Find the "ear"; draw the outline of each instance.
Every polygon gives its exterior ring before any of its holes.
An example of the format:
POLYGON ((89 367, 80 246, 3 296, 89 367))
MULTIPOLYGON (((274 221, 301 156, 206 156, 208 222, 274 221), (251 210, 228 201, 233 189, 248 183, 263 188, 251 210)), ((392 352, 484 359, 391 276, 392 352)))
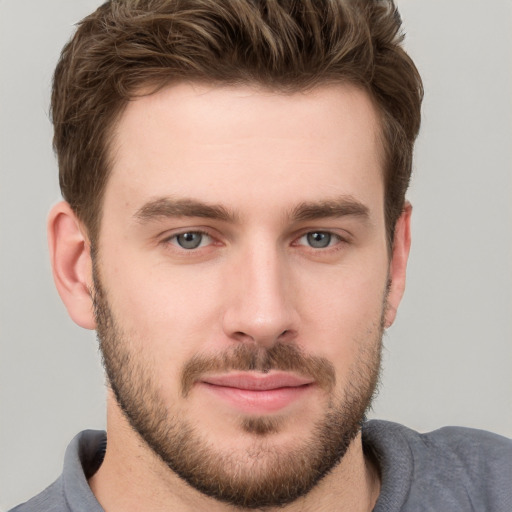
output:
POLYGON ((395 320, 399 304, 402 298, 405 289, 406 277, 406 268, 410 250, 411 240, 410 225, 411 219, 412 207, 410 203, 406 202, 404 210, 396 223, 389 272, 390 287, 387 299, 387 306, 385 316, 385 327, 387 328, 391 326, 395 320))
POLYGON ((50 256, 54 280, 59 294, 72 320, 80 326, 87 329, 95 329, 95 322, 91 292, 93 288, 92 271, 92 262, 90 252, 90 246, 85 229, 72 210, 67 202, 60 202, 51 209, 48 220, 48 237, 50 256))

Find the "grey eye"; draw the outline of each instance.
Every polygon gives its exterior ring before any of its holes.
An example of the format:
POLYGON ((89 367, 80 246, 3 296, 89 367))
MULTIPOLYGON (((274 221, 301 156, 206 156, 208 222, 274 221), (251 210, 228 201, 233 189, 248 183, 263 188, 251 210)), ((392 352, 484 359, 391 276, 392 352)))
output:
POLYGON ((181 247, 185 249, 194 249, 198 248, 201 244, 203 240, 203 233, 197 232, 188 232, 180 234, 175 237, 177 244, 181 247))
POLYGON ((328 232, 311 232, 306 235, 308 245, 314 248, 324 248, 328 247, 331 243, 332 238, 332 234, 328 232))

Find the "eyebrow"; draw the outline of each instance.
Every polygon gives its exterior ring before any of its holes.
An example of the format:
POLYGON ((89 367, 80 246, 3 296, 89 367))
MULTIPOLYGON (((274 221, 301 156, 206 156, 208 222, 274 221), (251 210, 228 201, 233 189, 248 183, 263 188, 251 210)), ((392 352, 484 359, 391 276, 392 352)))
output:
POLYGON ((291 216, 297 222, 314 220, 324 218, 336 218, 350 216, 359 217, 366 221, 369 220, 369 208, 362 203, 351 196, 343 196, 335 199, 317 202, 304 202, 295 207, 292 211, 291 216))
POLYGON ((151 201, 145 204, 135 212, 134 218, 142 222, 148 222, 159 218, 180 217, 195 217, 212 219, 230 222, 236 222, 236 215, 232 212, 224 207, 219 205, 211 205, 191 199, 177 199, 162 197, 151 201))
MULTIPOLYGON (((235 213, 221 205, 214 205, 191 199, 175 199, 167 197, 162 197, 151 201, 145 204, 135 212, 134 218, 141 222, 147 222, 157 219, 175 217, 197 217, 218 220, 233 223, 237 221, 238 217, 235 213)), ((360 217, 364 220, 369 220, 369 209, 364 204, 350 196, 344 196, 335 199, 316 202, 302 202, 291 211, 290 218, 296 222, 315 220, 323 218, 336 218, 350 216, 360 217)))

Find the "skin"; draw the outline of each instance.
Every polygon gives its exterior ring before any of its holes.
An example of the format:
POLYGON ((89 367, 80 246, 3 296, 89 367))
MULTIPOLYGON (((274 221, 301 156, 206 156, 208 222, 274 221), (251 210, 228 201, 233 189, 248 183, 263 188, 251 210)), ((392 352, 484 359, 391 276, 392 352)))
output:
MULTIPOLYGON (((150 361, 162 400, 194 425, 221 452, 242 454, 259 443, 270 443, 271 449, 285 452, 310 434, 314 422, 323 416, 330 397, 325 389, 315 385, 283 407, 270 411, 257 409, 257 415, 278 418, 279 431, 262 440, 241 430, 240 419, 251 414, 197 384, 186 397, 180 393, 179 375, 184 364, 197 354, 216 354, 245 343, 267 348, 278 342, 296 344, 304 353, 327 359, 335 369, 337 394, 346 390, 363 348, 375 358, 379 351, 381 318, 385 327, 392 325, 404 290, 406 266, 410 243, 410 205, 406 207, 397 224, 392 252, 387 248, 384 215, 384 188, 378 118, 371 101, 365 92, 348 85, 325 86, 305 93, 284 95, 248 87, 214 87, 180 84, 130 102, 117 125, 113 148, 113 170, 106 187, 98 246, 98 267, 113 313, 122 326, 130 349, 150 361), (150 208, 157 200, 174 201, 183 199, 222 207, 226 218, 194 215, 155 215, 150 208), (178 244, 178 233, 206 232, 198 249, 186 250, 178 244), (326 248, 311 247, 308 232, 331 233, 331 241, 326 248), (303 204, 317 206, 315 215, 294 215, 303 204), (334 216, 321 209, 326 203, 344 206, 334 216), (382 303, 390 279, 386 308, 382 303)), ((173 474, 131 428, 110 391, 107 416, 108 446, 105 461, 89 484, 105 510, 233 510, 230 506, 199 494, 173 474)), ((72 319, 83 328, 96 328, 91 299, 92 263, 87 232, 65 202, 54 206, 49 218, 49 238, 55 282, 72 319)), ((358 435, 341 461, 310 493, 281 510, 371 510, 379 493, 378 471, 364 456, 358 435)))

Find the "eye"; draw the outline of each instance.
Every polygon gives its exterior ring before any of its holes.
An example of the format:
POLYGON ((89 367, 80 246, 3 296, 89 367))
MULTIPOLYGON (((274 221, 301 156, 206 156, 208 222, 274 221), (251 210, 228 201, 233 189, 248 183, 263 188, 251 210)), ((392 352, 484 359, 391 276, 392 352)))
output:
POLYGON ((207 234, 203 232, 197 231, 189 231, 191 232, 186 232, 175 235, 169 239, 169 242, 173 244, 178 246, 183 249, 190 250, 196 249, 207 245, 211 243, 212 241, 211 237, 207 234))
POLYGON ((315 231, 304 234, 299 240, 299 243, 303 245, 307 245, 315 249, 321 249, 326 248, 340 241, 340 237, 332 233, 325 231, 315 231))

